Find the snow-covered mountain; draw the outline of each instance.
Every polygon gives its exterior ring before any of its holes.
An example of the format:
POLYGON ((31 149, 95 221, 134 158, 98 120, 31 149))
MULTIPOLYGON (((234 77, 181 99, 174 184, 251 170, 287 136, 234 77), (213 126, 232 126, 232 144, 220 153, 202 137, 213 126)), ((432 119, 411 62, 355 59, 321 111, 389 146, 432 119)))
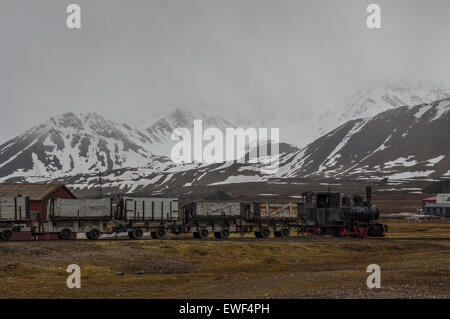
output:
MULTIPOLYGON (((261 168, 259 164, 230 162, 207 165, 203 164, 188 164, 181 166, 171 166, 164 170, 146 169, 122 169, 108 172, 104 177, 104 192, 139 192, 156 194, 169 192, 189 194, 194 190, 203 190, 208 187, 215 187, 230 184, 241 184, 256 183, 264 185, 298 183, 306 178, 310 181, 326 178, 348 180, 360 179, 421 180, 431 180, 450 177, 450 98, 411 107, 405 106, 385 111, 370 118, 351 120, 302 149, 297 149, 285 144, 280 145, 280 167, 275 175, 261 175, 261 168)), ((60 180, 67 182, 78 191, 95 188, 97 184, 97 175, 75 176, 68 180, 60 180)))
POLYGON ((328 176, 338 178, 356 177, 361 178, 386 178, 394 179, 450 177, 450 98, 411 107, 405 106, 385 111, 371 118, 352 120, 323 136, 299 151, 288 155, 284 166, 279 173, 281 177, 308 176, 328 176))
POLYGON ((137 125, 152 143, 152 152, 159 155, 170 156, 171 149, 177 141, 171 140, 172 132, 177 128, 187 128, 193 135, 194 120, 202 120, 203 130, 212 127, 218 128, 224 133, 227 128, 236 128, 240 127, 245 129, 249 127, 260 127, 258 122, 246 115, 235 112, 231 112, 212 110, 207 110, 199 108, 193 108, 187 109, 178 107, 165 113, 161 113, 151 116, 149 119, 142 121, 137 125))
MULTIPOLYGON (((103 181, 106 188, 127 192, 152 189, 163 190, 175 187, 198 187, 228 184, 320 176, 339 178, 437 178, 450 176, 450 158, 448 136, 450 136, 449 99, 412 106, 400 106, 428 100, 449 93, 442 89, 407 89, 390 85, 389 88, 357 94, 351 102, 340 107, 341 112, 334 116, 327 114, 329 128, 342 121, 346 122, 300 149, 281 142, 280 170, 273 176, 261 174, 260 165, 247 163, 188 164, 176 165, 166 156, 175 142, 170 140, 173 129, 180 127, 192 128, 194 120, 203 119, 203 128, 217 127, 223 130, 229 127, 274 127, 257 116, 252 117, 231 112, 189 111, 179 108, 161 114, 141 123, 141 130, 108 120, 98 114, 77 114, 69 113, 54 117, 0 146, 0 181, 59 181, 67 183, 79 190, 92 188, 98 183, 98 171, 103 172, 103 181)), ((291 126, 299 138, 314 125, 324 128, 311 119, 303 124, 299 122, 302 118, 309 119, 299 112, 299 116, 292 115, 293 123, 287 122, 280 123, 280 135, 283 142, 283 128, 291 126)))
POLYGON ((139 167, 159 165, 164 168, 171 163, 165 158, 152 154, 151 147, 152 143, 146 135, 126 125, 113 122, 108 120, 96 113, 82 114, 67 113, 60 116, 54 117, 45 122, 30 129, 23 134, 7 142, 0 146, 0 180, 35 180, 50 179, 80 174, 88 174, 99 171, 104 171, 127 167, 139 167))
POLYGON ((314 121, 311 121, 308 129, 315 133, 314 139, 320 137, 343 124, 349 121, 362 118, 369 118, 387 110, 403 106, 413 106, 432 102, 450 97, 450 89, 436 86, 432 86, 421 84, 401 84, 390 82, 383 82, 372 85, 368 88, 359 91, 355 94, 334 107, 328 109, 317 116, 314 121))

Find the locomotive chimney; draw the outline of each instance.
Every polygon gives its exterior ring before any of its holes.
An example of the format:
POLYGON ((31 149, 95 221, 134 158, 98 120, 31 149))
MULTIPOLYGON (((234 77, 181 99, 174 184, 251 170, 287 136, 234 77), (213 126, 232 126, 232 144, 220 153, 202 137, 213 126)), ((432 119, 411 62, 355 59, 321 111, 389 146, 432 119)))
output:
POLYGON ((372 188, 371 186, 367 186, 366 189, 366 197, 367 205, 370 206, 372 205, 372 188))

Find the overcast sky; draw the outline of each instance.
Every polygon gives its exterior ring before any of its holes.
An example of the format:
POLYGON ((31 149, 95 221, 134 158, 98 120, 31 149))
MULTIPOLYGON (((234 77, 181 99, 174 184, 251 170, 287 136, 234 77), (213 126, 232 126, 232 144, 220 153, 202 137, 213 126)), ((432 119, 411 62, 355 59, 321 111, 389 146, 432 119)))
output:
POLYGON ((53 116, 66 112, 98 112, 110 119, 132 123, 153 113, 175 106, 197 106, 270 112, 297 112, 301 109, 330 107, 369 83, 380 80, 400 81, 405 79, 450 85, 450 1, 446 0, 370 0, 138 0, 39 0, 0 0, 0 143, 53 116), (382 30, 369 30, 366 26, 366 8, 369 3, 379 3, 382 10, 382 30), (69 30, 66 26, 66 6, 71 3, 80 4, 82 11, 82 30, 69 30))

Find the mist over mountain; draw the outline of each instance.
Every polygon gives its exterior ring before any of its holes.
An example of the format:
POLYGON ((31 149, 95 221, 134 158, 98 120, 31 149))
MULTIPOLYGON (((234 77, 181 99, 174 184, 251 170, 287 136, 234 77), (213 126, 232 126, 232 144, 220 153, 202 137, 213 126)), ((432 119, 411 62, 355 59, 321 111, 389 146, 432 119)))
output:
POLYGON ((450 135, 449 98, 440 98, 449 94, 448 90, 437 88, 419 88, 388 85, 380 89, 372 89, 355 94, 350 100, 319 116, 320 120, 312 120, 303 113, 296 114, 290 119, 262 114, 251 116, 237 113, 178 108, 144 119, 135 127, 111 121, 96 113, 79 114, 69 113, 54 117, 30 129, 0 146, 0 181, 58 181, 67 183, 78 189, 91 189, 98 182, 98 174, 102 171, 105 187, 126 192, 152 187, 161 190, 177 187, 189 187, 201 185, 220 185, 234 183, 250 183, 284 179, 320 176, 340 179, 344 178, 435 179, 450 177, 450 147, 448 139, 450 135), (173 130, 182 126, 192 131, 194 120, 203 120, 203 128, 216 127, 222 130, 239 127, 280 127, 280 168, 274 176, 261 174, 261 164, 227 162, 214 164, 198 163, 175 165, 168 156, 174 143, 170 138, 173 130), (307 141, 306 136, 321 135, 304 147, 299 147, 300 143, 286 143, 286 133, 291 130, 295 141, 307 141))
POLYGON ((450 97, 450 89, 433 85, 428 85, 413 83, 403 84, 386 81, 373 84, 368 88, 360 90, 336 106, 330 107, 316 115, 304 124, 306 128, 307 136, 303 140, 296 143, 296 145, 303 146, 307 144, 349 121, 357 119, 372 117, 384 111, 403 106, 413 106, 432 102, 450 97))

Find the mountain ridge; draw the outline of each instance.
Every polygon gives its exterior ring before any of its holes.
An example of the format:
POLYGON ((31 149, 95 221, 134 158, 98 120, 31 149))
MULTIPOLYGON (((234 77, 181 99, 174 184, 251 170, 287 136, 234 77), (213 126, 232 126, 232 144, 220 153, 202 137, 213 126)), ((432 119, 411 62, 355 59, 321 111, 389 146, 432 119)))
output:
POLYGON ((77 187, 91 189, 96 182, 100 171, 107 185, 127 192, 152 186, 159 189, 175 185, 188 187, 198 185, 220 185, 232 183, 261 182, 291 178, 330 177, 338 179, 346 177, 368 179, 412 179, 416 178, 431 179, 450 177, 450 147, 445 137, 450 136, 449 121, 450 97, 429 103, 391 107, 373 116, 349 120, 301 148, 281 142, 280 168, 276 174, 269 176, 260 173, 261 164, 227 162, 214 164, 195 163, 176 165, 167 157, 155 151, 159 144, 166 145, 169 134, 177 125, 192 128, 194 118, 204 120, 204 128, 215 126, 221 128, 251 125, 251 119, 235 114, 223 118, 217 113, 194 112, 178 108, 168 112, 169 116, 157 119, 145 130, 139 130, 128 125, 111 121, 96 113, 77 114, 69 112, 52 118, 31 128, 22 134, 0 145, 0 181, 53 181, 68 182, 77 187))

